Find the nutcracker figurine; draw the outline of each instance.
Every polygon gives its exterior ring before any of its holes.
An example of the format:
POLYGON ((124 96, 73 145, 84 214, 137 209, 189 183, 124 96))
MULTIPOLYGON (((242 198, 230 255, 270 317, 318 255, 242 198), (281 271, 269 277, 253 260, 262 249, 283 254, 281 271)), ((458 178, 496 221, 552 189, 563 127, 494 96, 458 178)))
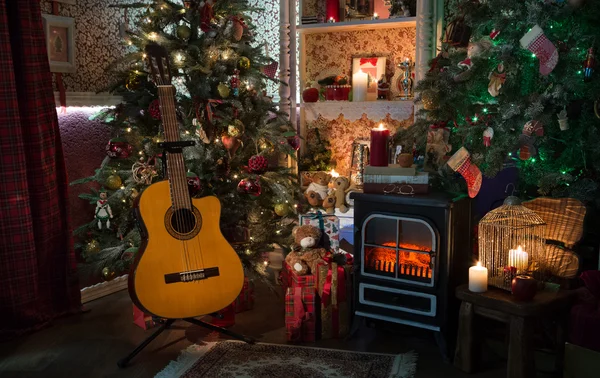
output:
POLYGON ((595 59, 593 49, 593 47, 590 47, 587 52, 586 59, 584 62, 583 66, 584 70, 584 81, 587 82, 591 81, 595 66, 595 59))
POLYGON ((232 78, 231 76, 230 85, 234 96, 237 97, 239 96, 239 88, 240 82, 239 75, 240 71, 237 69, 235 69, 232 78))
POLYGON ((105 222, 106 224, 106 228, 109 229, 110 227, 110 219, 113 218, 113 214, 107 199, 107 192, 103 189, 99 194, 100 199, 98 200, 96 204, 95 217, 98 221, 98 228, 102 231, 102 223, 105 222))

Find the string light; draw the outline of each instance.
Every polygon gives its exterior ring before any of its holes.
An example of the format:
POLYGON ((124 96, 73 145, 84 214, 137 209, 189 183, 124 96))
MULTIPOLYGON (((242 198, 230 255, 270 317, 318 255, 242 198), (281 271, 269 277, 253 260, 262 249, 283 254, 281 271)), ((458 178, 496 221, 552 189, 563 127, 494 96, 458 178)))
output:
POLYGON ((128 45, 132 45, 133 44, 131 40, 129 40, 128 43, 128 45))
POLYGON ((128 133, 132 131, 132 128, 130 127, 129 126, 126 130, 128 133))
POLYGON ((488 112, 488 108, 483 108, 483 112, 486 113, 488 112))
POLYGON ((147 57, 147 56, 144 52, 142 55, 143 60, 144 59, 148 58, 147 57))
POLYGON ((238 178, 238 175, 236 174, 234 174, 233 178, 236 179, 238 178))
POLYGON ((127 201, 124 199, 121 201, 124 203, 127 201))
POLYGON ((139 70, 135 70, 134 72, 136 75, 140 74, 140 71, 139 70))
POLYGON ((139 151, 139 155, 143 155, 143 151, 139 151))
POLYGON ((150 23, 153 21, 149 18, 147 18, 146 21, 146 23, 150 23))
POLYGON ((189 135, 190 133, 187 129, 185 132, 186 135, 189 135))
POLYGON ((532 53, 531 57, 534 58, 536 57, 536 54, 534 53, 532 53))
POLYGON ((125 189, 125 186, 121 186, 120 189, 123 190, 125 189))
POLYGON ((157 33, 155 32, 151 32, 148 37, 152 40, 156 40, 158 37, 157 33))
POLYGON ((181 54, 177 54, 176 57, 177 62, 182 62, 183 60, 183 55, 181 54))
POLYGON ((186 11, 183 7, 180 11, 180 13, 184 14, 185 12, 186 14, 186 11))

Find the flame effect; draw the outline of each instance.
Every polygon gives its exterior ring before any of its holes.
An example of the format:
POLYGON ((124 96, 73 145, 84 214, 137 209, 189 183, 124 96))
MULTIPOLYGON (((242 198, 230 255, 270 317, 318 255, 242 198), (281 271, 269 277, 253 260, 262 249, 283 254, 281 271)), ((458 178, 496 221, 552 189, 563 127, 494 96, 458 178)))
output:
MULTIPOLYGON (((399 256, 399 262, 396 261, 395 251, 385 248, 379 248, 375 247, 366 251, 366 264, 369 268, 381 271, 393 273, 395 271, 396 263, 398 263, 399 274, 404 275, 408 275, 426 278, 431 278, 432 270, 430 267, 431 260, 430 255, 404 251, 400 251, 399 256)), ((409 249, 419 251, 429 251, 429 248, 418 245, 406 243, 400 243, 400 248, 409 249)), ((396 242, 385 242, 384 246, 395 248, 396 242)))

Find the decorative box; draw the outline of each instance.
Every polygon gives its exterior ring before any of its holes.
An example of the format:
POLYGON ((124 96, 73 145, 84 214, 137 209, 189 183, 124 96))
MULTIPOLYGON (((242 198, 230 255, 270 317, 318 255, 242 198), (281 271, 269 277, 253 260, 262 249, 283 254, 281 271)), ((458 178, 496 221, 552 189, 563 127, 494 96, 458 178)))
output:
POLYGON ((158 322, 157 322, 153 316, 149 314, 144 312, 140 309, 133 303, 133 322, 141 328, 147 330, 152 328, 156 326, 158 322))
POLYGON ((247 278, 249 277, 245 277, 243 287, 240 293, 236 299, 233 304, 234 306, 235 313, 239 313, 245 311, 251 310, 253 307, 255 298, 254 297, 254 283, 247 278))
POLYGON ((323 234, 321 242, 324 248, 337 252, 339 248, 340 225, 338 216, 330 215, 318 211, 299 215, 299 225, 312 225, 320 228, 323 234))
POLYGON ((352 260, 343 266, 331 261, 319 265, 317 274, 318 286, 317 292, 320 300, 320 338, 324 339, 345 337, 348 333, 350 328, 351 314, 352 282, 352 260))
POLYGON ((334 214, 339 220, 339 226, 340 228, 351 227, 354 225, 354 208, 350 207, 346 213, 343 213, 338 210, 340 209, 336 209, 334 214))
POLYGON ((315 275, 310 274, 308 275, 297 275, 291 267, 284 261, 283 264, 283 268, 280 274, 282 285, 286 291, 289 288, 303 287, 309 288, 316 289, 316 280, 315 275))
POLYGON ((316 293, 314 288, 303 287, 287 288, 285 299, 285 314, 286 336, 288 342, 314 342, 316 339, 316 333, 318 304, 316 293))

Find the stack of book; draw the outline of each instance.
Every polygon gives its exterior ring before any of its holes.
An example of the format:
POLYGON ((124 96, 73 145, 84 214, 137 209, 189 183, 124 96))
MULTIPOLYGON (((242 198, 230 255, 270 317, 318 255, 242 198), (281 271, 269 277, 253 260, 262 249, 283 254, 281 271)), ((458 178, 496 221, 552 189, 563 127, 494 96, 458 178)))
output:
POLYGON ((364 185, 363 187, 364 193, 385 194, 398 194, 402 195, 421 194, 429 193, 429 176, 427 172, 417 172, 414 167, 405 168, 393 164, 386 167, 380 167, 366 166, 364 176, 364 185))
POLYGON ((304 16, 303 18, 302 16, 301 23, 302 25, 315 24, 319 23, 318 18, 315 16, 304 16))

